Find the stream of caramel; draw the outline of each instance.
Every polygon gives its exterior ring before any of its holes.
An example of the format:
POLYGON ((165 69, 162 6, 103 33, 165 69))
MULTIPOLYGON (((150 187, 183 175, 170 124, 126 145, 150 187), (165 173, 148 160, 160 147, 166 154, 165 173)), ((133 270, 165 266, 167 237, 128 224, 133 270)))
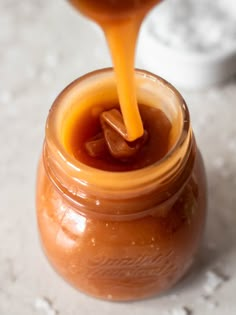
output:
POLYGON ((160 0, 69 0, 79 11, 93 20, 101 27, 104 32, 110 49, 116 76, 119 101, 123 118, 127 133, 126 138, 130 141, 134 141, 143 135, 144 131, 142 122, 138 107, 135 86, 135 81, 134 70, 136 45, 140 27, 144 18, 152 7, 156 4, 160 2, 160 0))

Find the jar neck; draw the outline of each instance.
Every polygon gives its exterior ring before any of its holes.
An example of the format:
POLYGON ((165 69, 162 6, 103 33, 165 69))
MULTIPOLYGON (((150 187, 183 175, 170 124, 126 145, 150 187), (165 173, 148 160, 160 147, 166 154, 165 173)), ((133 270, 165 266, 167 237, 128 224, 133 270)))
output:
POLYGON ((170 145, 168 153, 159 161, 142 169, 126 172, 109 172, 90 167, 76 160, 65 148, 63 144, 63 124, 70 112, 72 106, 80 106, 86 98, 86 106, 92 106, 89 95, 93 94, 93 100, 111 102, 118 99, 117 95, 115 78, 111 69, 104 69, 87 75, 75 81, 64 90, 54 102, 47 121, 43 158, 46 173, 55 187, 73 206, 81 212, 90 212, 95 215, 138 216, 145 211, 173 202, 179 194, 182 188, 188 180, 191 174, 195 157, 196 146, 190 125, 188 109, 181 95, 168 83, 162 79, 150 73, 143 71, 136 71, 137 96, 140 103, 151 106, 158 107, 164 112, 172 123, 172 127, 169 139, 170 145), (100 93, 109 90, 108 94, 100 93))

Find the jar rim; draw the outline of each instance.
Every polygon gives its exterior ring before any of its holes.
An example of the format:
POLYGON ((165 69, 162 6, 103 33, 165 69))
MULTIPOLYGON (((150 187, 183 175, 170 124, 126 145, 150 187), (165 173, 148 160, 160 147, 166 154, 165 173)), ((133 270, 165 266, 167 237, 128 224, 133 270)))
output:
POLYGON ((182 126, 178 137, 172 147, 161 159, 154 163, 143 168, 135 170, 120 172, 113 172, 94 168, 83 163, 78 160, 66 150, 58 136, 55 124, 55 120, 58 114, 59 109, 59 105, 70 89, 72 89, 83 82, 91 78, 113 74, 113 68, 105 68, 103 69, 95 70, 80 77, 68 85, 58 96, 54 102, 48 117, 46 127, 46 136, 47 142, 54 146, 60 159, 65 162, 69 172, 78 173, 79 175, 78 181, 85 185, 89 182, 90 185, 94 183, 93 179, 95 174, 99 175, 103 180, 101 184, 104 188, 110 187, 111 183, 115 183, 116 188, 125 189, 129 186, 137 186, 142 185, 147 181, 152 181, 155 176, 155 180, 159 176, 155 171, 161 167, 175 155, 177 150, 185 143, 188 136, 189 136, 190 124, 190 115, 185 100, 175 87, 164 79, 159 76, 145 70, 137 69, 135 71, 135 76, 140 76, 146 79, 162 85, 173 93, 178 100, 182 115, 182 126))

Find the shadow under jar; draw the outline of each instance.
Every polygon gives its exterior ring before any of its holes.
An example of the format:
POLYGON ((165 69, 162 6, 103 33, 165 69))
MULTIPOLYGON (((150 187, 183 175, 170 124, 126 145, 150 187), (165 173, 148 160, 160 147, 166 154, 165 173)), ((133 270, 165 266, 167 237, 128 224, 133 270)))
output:
POLYGON ((172 287, 186 272, 192 263, 200 242, 205 223, 206 213, 206 181, 203 163, 194 138, 190 123, 189 112, 183 99, 175 88, 159 77, 144 71, 136 70, 137 95, 139 103, 161 109, 171 122, 168 152, 157 162, 138 170, 121 172, 104 171, 84 164, 74 157, 65 146, 65 132, 68 122, 72 121, 76 110, 78 118, 83 111, 99 104, 113 104, 117 102, 116 83, 112 69, 104 69, 86 75, 70 84, 58 97, 53 105, 48 117, 43 151, 38 170, 36 203, 39 231, 43 248, 47 257, 54 268, 63 278, 79 290, 99 298, 113 300, 130 300, 139 299, 158 294, 172 287))

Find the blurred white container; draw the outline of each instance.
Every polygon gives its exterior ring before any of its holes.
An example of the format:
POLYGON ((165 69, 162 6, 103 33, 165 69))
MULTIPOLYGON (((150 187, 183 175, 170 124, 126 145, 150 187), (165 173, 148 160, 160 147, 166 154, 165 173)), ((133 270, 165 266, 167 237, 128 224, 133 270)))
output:
POLYGON ((167 0, 156 7, 144 24, 142 30, 142 36, 138 51, 138 58, 141 65, 147 69, 160 75, 178 87, 188 89, 201 89, 223 81, 236 73, 236 1, 228 0, 167 0))

